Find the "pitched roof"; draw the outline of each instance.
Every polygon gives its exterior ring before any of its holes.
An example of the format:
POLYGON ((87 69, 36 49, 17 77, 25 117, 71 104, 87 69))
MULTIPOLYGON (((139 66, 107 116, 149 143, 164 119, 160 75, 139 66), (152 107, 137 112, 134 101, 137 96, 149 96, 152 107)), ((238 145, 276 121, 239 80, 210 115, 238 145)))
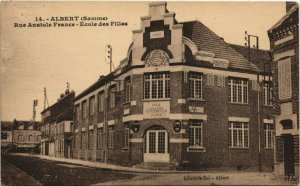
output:
POLYGON ((4 131, 11 130, 14 123, 15 122, 7 121, 1 121, 1 130, 4 131))
POLYGON ((192 21, 188 22, 183 22, 183 35, 188 38, 192 40, 196 45, 198 50, 201 50, 209 52, 214 53, 216 58, 228 59, 229 63, 229 68, 236 69, 255 71, 258 70, 256 66, 250 62, 243 56, 235 50, 220 37, 199 21, 192 21))
MULTIPOLYGON (((253 64, 257 64, 257 65, 260 70, 264 70, 269 72, 270 69, 268 68, 271 66, 267 66, 270 65, 272 65, 272 59, 270 55, 270 52, 267 50, 260 49, 258 50, 254 48, 250 48, 250 60, 253 64), (266 65, 264 64, 268 64, 269 65, 266 65)), ((248 51, 249 51, 248 47, 234 44, 229 44, 229 45, 243 56, 246 58, 248 58, 248 51)))

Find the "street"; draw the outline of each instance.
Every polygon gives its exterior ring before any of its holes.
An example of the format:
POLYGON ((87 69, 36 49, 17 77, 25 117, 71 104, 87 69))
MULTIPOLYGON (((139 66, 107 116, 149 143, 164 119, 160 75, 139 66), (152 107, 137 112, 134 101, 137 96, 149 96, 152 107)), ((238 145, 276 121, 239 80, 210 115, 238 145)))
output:
POLYGON ((1 174, 1 180, 3 185, 95 185, 93 184, 100 185, 296 185, 296 183, 285 181, 275 177, 272 172, 264 172, 228 171, 227 172, 217 171, 205 172, 207 171, 197 172, 185 172, 163 173, 159 174, 153 173, 129 173, 117 171, 112 171, 65 163, 40 159, 35 157, 14 155, 4 154, 1 160, 2 165, 1 174))
POLYGON ((10 155, 2 155, 1 160, 2 165, 1 170, 1 178, 3 185, 32 185, 39 182, 43 185, 88 185, 110 181, 122 179, 130 179, 136 175, 133 174, 121 173, 81 166, 68 164, 64 164, 59 162, 55 162, 32 157, 26 157, 10 155), (19 173, 19 169, 37 181, 33 182, 31 178, 23 180, 26 177, 18 177, 19 173), (12 167, 12 165, 16 167, 15 171, 10 171, 10 175, 6 174, 9 167, 12 167))

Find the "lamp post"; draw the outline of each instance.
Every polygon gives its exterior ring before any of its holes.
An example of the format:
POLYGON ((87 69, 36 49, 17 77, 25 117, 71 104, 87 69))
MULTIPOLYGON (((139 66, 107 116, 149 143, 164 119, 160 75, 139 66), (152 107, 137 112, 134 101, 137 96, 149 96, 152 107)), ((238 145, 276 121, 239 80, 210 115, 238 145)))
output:
MULTIPOLYGON (((258 133, 258 150, 259 168, 260 173, 261 171, 261 166, 262 168, 261 161, 261 124, 260 107, 260 92, 261 86, 259 78, 260 73, 260 69, 257 69, 257 82, 258 86, 257 95, 257 115, 258 133)), ((248 59, 250 63, 251 61, 251 38, 254 38, 256 41, 256 47, 254 44, 254 46, 256 49, 256 64, 259 68, 258 52, 259 48, 259 37, 255 35, 251 35, 246 32, 248 31, 245 31, 245 45, 248 46, 248 59)))

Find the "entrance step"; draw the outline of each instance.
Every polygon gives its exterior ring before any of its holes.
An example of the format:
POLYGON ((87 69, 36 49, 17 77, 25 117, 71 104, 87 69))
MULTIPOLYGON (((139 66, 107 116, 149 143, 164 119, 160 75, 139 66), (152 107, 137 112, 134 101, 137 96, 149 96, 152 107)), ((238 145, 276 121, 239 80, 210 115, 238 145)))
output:
POLYGON ((133 167, 138 168, 140 168, 152 170, 160 170, 167 171, 171 170, 171 167, 170 163, 160 162, 142 162, 142 163, 134 165, 133 167))

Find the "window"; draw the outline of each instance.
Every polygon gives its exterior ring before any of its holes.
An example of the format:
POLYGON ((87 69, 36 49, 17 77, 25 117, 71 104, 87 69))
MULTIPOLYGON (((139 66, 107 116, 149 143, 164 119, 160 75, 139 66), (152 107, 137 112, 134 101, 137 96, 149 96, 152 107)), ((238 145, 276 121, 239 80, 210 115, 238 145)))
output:
POLYGON ((81 149, 86 149, 86 135, 84 130, 82 133, 81 131, 81 149))
POLYGON ((76 105, 75 110, 76 117, 76 121, 78 121, 80 118, 80 105, 76 105))
POLYGON ((95 97, 94 96, 90 98, 89 101, 89 114, 90 116, 94 115, 95 101, 95 97))
POLYGON ((202 99, 202 77, 201 73, 199 73, 191 72, 189 75, 189 84, 190 98, 198 99, 202 99))
POLYGON ((114 136, 114 127, 112 126, 110 126, 109 129, 108 143, 108 147, 111 148, 113 148, 114 142, 113 140, 114 136))
POLYGON ((92 149, 93 147, 93 130, 89 130, 88 141, 88 149, 92 149))
POLYGON ((98 139, 97 140, 98 142, 97 147, 98 145, 98 149, 100 149, 104 148, 105 144, 105 137, 104 128, 102 127, 100 128, 98 128, 98 137, 97 135, 98 139))
POLYGON ((229 83, 229 101, 233 103, 248 103, 248 80, 244 79, 234 78, 230 78, 228 79, 229 83))
POLYGON ((8 134, 5 132, 1 132, 1 139, 6 139, 4 140, 8 139, 8 134))
POLYGON ((272 90, 271 85, 268 81, 268 83, 264 83, 263 92, 263 101, 264 105, 268 106, 272 105, 272 90))
POLYGON ((190 120, 189 133, 189 145, 192 146, 200 146, 198 147, 202 146, 202 121, 200 120, 190 120))
POLYGON ((106 92, 102 91, 98 94, 98 112, 103 112, 104 111, 104 107, 105 93, 106 92))
POLYGON ((265 144, 265 148, 274 148, 274 124, 265 123, 264 126, 264 134, 265 144))
POLYGON ((144 77, 144 99, 154 99, 169 98, 170 96, 170 73, 164 72, 166 73, 157 73, 145 74, 144 77))
POLYGON ((280 99, 284 99, 291 98, 292 94, 291 81, 291 59, 289 58, 287 59, 278 61, 278 81, 279 97, 280 99))
POLYGON ((109 90, 109 108, 114 108, 116 105, 116 86, 114 85, 110 87, 109 90))
POLYGON ((81 142, 82 144, 81 140, 80 133, 77 133, 76 136, 75 146, 78 148, 81 148, 81 142))
POLYGON ((125 102, 129 102, 130 100, 131 86, 131 81, 130 76, 126 78, 125 79, 125 84, 124 82, 125 86, 124 88, 125 90, 125 102))
POLYGON ((127 123, 125 124, 126 126, 124 130, 124 137, 123 135, 124 142, 123 147, 125 148, 129 148, 129 143, 130 133, 129 124, 127 123))
POLYGON ((82 103, 82 118, 85 119, 86 117, 87 107, 87 103, 88 102, 84 101, 82 103))
POLYGON ((249 132, 248 123, 240 122, 229 122, 229 146, 233 148, 245 148, 249 147, 249 132))
POLYGON ((41 140, 41 135, 38 135, 37 137, 37 141, 40 142, 41 140))
POLYGON ((29 135, 29 140, 30 142, 33 141, 33 135, 29 135))
POLYGON ((18 134, 18 141, 23 141, 23 134, 18 134))

